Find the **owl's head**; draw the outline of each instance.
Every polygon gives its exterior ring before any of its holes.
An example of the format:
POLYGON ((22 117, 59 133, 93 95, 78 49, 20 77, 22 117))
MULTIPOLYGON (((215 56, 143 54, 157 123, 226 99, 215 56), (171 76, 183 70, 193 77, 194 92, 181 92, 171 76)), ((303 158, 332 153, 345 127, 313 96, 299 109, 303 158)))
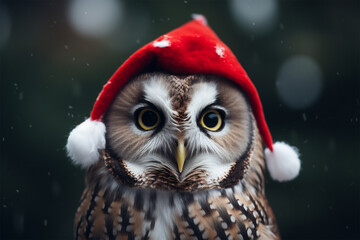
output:
POLYGON ((79 125, 70 133, 67 145, 68 155, 78 164, 86 168, 95 164, 104 164, 110 173, 121 182, 129 186, 187 191, 232 186, 237 183, 247 174, 247 170, 254 159, 263 157, 261 141, 267 146, 265 153, 269 172, 274 179, 282 181, 291 179, 297 176, 300 166, 297 152, 291 147, 283 143, 274 143, 264 117, 259 96, 253 84, 233 53, 208 26, 204 17, 197 16, 194 20, 162 36, 138 50, 117 70, 104 87, 95 103, 90 119, 79 125))
POLYGON ((243 178, 255 147, 256 126, 251 109, 245 96, 237 86, 229 81, 220 77, 208 75, 199 75, 179 76, 160 73, 141 74, 132 80, 120 91, 104 116, 104 123, 106 127, 106 151, 108 158, 105 158, 105 163, 112 173, 118 180, 134 186, 185 191, 231 186, 243 178), (124 175, 130 179, 124 182, 124 175))

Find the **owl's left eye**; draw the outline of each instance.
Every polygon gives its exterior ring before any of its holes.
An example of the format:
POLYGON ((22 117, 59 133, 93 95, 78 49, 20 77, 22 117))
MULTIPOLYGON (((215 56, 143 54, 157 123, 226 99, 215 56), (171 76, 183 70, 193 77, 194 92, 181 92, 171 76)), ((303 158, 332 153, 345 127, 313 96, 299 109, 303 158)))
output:
POLYGON ((200 126, 205 129, 209 131, 215 132, 221 130, 223 126, 224 122, 223 121, 223 117, 224 115, 222 111, 214 110, 216 109, 210 109, 212 110, 205 111, 202 115, 200 119, 200 126))
POLYGON ((143 109, 139 109, 135 115, 136 116, 137 126, 141 129, 145 131, 153 130, 155 128, 160 125, 160 114, 155 110, 151 108, 141 108, 143 109))

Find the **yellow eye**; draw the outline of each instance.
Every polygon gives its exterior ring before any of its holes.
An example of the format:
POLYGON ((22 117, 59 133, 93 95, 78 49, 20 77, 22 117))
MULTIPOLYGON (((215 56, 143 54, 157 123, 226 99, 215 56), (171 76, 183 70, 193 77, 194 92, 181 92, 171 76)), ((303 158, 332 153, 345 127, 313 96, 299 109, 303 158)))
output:
POLYGON ((216 110, 207 110, 202 116, 200 120, 200 123, 202 127, 210 131, 219 131, 223 124, 223 121, 220 113, 216 110))
POLYGON ((154 110, 150 108, 144 108, 139 112, 137 120, 138 126, 142 129, 146 131, 152 130, 158 126, 160 122, 160 117, 159 113, 154 110))

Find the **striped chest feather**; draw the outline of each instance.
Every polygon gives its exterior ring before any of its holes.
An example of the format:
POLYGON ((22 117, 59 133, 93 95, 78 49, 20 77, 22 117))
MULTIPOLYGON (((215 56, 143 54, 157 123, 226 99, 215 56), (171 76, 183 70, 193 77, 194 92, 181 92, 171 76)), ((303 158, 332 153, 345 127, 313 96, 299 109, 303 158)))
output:
POLYGON ((112 189, 101 190, 99 183, 93 188, 87 188, 84 192, 75 218, 75 231, 76 239, 277 239, 277 232, 275 220, 266 200, 260 192, 256 193, 253 189, 246 189, 241 183, 235 187, 221 190, 216 189, 195 193, 176 193, 163 191, 140 189, 135 190, 114 184, 112 189))

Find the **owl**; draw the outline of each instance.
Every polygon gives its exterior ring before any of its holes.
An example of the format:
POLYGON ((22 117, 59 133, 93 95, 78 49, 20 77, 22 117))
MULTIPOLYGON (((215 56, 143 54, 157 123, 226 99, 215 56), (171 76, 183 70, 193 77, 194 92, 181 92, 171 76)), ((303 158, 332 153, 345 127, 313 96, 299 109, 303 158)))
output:
POLYGON ((266 198, 264 187, 264 175, 266 162, 272 178, 282 181, 294 178, 299 170, 299 160, 295 150, 284 143, 273 143, 262 113, 261 105, 256 91, 243 69, 229 49, 222 43, 207 25, 201 16, 189 23, 163 36, 140 49, 121 66, 104 87, 95 104, 90 118, 71 131, 67 145, 68 153, 75 163, 86 169, 86 187, 83 193, 76 213, 74 229, 75 239, 271 239, 281 239, 275 217, 266 198), (267 147, 264 155, 263 142, 267 147), (234 77, 234 69, 239 75, 234 77))

